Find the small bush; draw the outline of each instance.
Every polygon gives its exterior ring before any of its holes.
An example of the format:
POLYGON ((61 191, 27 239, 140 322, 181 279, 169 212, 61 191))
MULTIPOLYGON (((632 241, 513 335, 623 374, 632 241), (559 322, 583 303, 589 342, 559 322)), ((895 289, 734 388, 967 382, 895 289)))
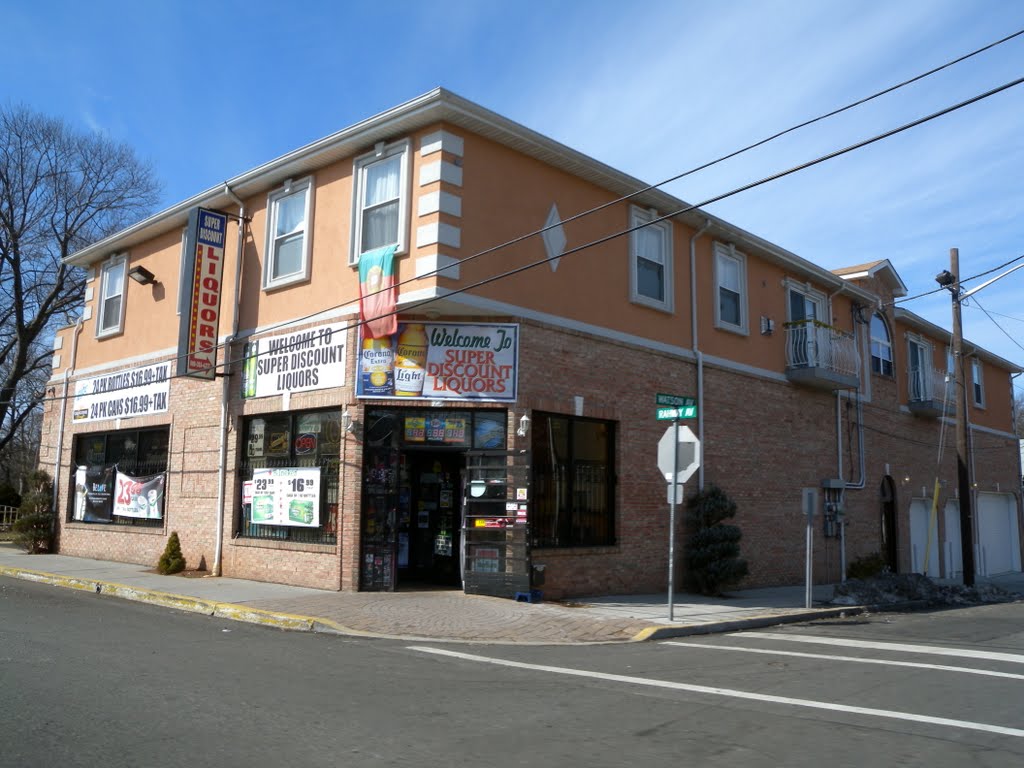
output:
POLYGON ((871 553, 857 558, 848 565, 847 570, 847 577, 854 579, 866 579, 875 577, 887 571, 888 567, 886 561, 880 553, 871 553))
POLYGON ((741 581, 748 573, 747 561, 739 557, 742 534, 739 527, 722 522, 736 515, 737 506, 719 487, 709 486, 687 501, 687 521, 691 530, 686 545, 686 565, 690 586, 705 595, 720 595, 723 588, 741 581))
POLYGON ((184 570, 186 566, 186 561, 182 553, 179 537, 177 532, 172 532, 169 538, 165 549, 158 562, 158 570, 161 574, 168 575, 178 573, 184 570))
POLYGON ((35 471, 29 478, 29 490, 22 498, 17 519, 12 526, 14 542, 31 554, 48 552, 52 549, 54 532, 53 515, 51 510, 53 487, 48 474, 42 471, 35 471))

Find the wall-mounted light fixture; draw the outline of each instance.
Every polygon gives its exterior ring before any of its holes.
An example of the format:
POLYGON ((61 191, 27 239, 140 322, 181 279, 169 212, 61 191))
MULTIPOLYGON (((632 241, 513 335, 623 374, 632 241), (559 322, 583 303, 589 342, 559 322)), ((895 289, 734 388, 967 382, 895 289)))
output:
POLYGON ((133 280, 142 285, 149 285, 157 282, 154 274, 142 266, 136 265, 129 270, 128 275, 133 280))
POLYGON ((529 431, 530 421, 529 417, 525 414, 519 419, 519 425, 517 431, 517 435, 521 437, 526 437, 529 431))
POLYGON ((342 413, 341 422, 342 429, 347 433, 354 433, 358 426, 358 422, 354 420, 347 408, 342 413))

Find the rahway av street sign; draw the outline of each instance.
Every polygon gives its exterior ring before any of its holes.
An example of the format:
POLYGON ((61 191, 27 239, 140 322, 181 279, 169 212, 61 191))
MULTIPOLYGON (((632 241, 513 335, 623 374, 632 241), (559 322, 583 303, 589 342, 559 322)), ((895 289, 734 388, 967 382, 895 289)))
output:
POLYGON ((665 420, 688 419, 696 418, 697 408, 694 404, 689 406, 674 408, 658 408, 656 412, 657 420, 665 420))

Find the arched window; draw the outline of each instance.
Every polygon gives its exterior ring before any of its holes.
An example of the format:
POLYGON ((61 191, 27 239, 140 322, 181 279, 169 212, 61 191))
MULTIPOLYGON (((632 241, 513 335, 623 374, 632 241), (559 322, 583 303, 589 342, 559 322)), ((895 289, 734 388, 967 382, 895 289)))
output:
POLYGON ((872 316, 870 328, 871 336, 871 364, 873 373, 889 376, 893 376, 893 362, 891 338, 887 324, 883 316, 877 313, 872 316))

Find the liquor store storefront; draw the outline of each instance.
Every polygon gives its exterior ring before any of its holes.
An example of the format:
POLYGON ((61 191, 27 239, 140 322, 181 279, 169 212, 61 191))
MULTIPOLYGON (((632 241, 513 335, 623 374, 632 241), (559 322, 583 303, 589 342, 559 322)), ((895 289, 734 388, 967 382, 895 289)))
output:
POLYGON ((503 409, 421 408, 413 407, 368 407, 364 413, 360 589, 370 591, 389 591, 418 585, 457 588, 462 586, 461 556, 462 551, 461 530, 467 451, 506 448, 508 412, 503 409))

